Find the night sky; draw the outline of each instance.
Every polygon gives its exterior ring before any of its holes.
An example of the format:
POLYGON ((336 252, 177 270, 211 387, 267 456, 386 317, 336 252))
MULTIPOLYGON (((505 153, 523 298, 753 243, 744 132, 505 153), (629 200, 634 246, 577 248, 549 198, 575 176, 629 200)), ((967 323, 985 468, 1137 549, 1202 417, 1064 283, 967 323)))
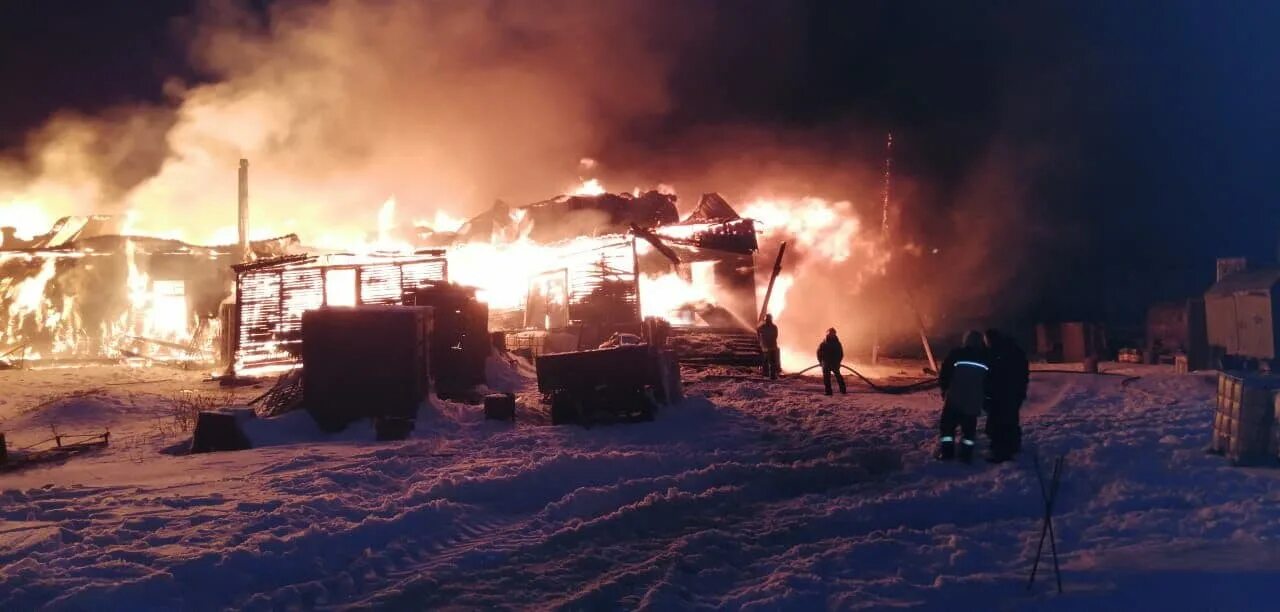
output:
MULTIPOLYGON (((1275 165, 1280 103, 1280 5, 1268 2, 748 2, 722 2, 715 27, 697 39, 671 76, 672 110, 635 127, 635 142, 652 143, 719 123, 816 131, 854 121, 866 133, 897 134, 896 172, 933 187, 903 205, 921 225, 946 210, 979 151, 997 140, 1042 160, 1030 182, 1028 200, 1045 222, 1060 229, 1060 239, 1046 244, 1039 276, 1025 280, 1040 287, 1031 307, 1037 316, 1133 319, 1152 301, 1197 293, 1211 282, 1216 256, 1245 255, 1266 265, 1274 262, 1280 232, 1275 165)), ((162 102, 166 78, 201 79, 186 64, 181 17, 192 10, 191 0, 130 2, 10 0, 0 6, 0 147, 17 156, 23 135, 61 108, 93 113, 125 102, 162 102)), ((882 144, 870 140, 825 146, 838 155, 846 146, 863 158, 882 144)))

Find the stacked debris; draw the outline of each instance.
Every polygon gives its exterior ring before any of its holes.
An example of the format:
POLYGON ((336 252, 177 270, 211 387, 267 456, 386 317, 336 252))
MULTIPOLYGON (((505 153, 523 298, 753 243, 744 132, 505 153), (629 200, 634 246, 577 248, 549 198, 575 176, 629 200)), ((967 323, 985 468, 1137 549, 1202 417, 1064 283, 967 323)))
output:
POLYGON ((550 243, 582 236, 596 236, 625 233, 631 226, 650 227, 678 222, 678 215, 674 196, 651 191, 637 197, 629 194, 604 194, 593 196, 563 196, 530 205, 522 209, 521 234, 539 243, 550 243))
POLYGON ((118 236, 123 234, 125 217, 111 215, 91 215, 89 216, 71 216, 60 218, 48 232, 25 241, 16 237, 16 228, 10 227, 0 228, 3 233, 3 242, 0 242, 0 249, 7 250, 40 249, 61 248, 79 240, 103 236, 118 236))
POLYGON ((655 232, 668 242, 699 249, 707 249, 742 255, 750 255, 759 249, 753 220, 742 218, 719 194, 709 193, 702 196, 697 207, 691 214, 678 224, 659 227, 655 232))
POLYGON ((248 403, 259 415, 266 417, 277 416, 301 407, 303 399, 303 378, 301 369, 287 370, 279 377, 274 385, 265 392, 248 403))

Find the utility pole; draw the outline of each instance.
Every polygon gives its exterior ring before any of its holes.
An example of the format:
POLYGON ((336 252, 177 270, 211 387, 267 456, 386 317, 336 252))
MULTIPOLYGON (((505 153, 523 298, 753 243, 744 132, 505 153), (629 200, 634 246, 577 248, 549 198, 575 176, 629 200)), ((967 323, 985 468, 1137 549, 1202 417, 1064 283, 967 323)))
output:
POLYGON ((241 159, 239 167, 238 186, 238 263, 248 262, 251 258, 249 238, 248 181, 248 168, 249 164, 247 159, 241 159))
MULTIPOLYGON (((882 207, 881 242, 882 248, 889 248, 890 235, 889 230, 891 186, 892 152, 893 138, 891 131, 887 136, 886 145, 886 155, 884 165, 882 196, 882 207)), ((872 364, 877 364, 879 359, 881 349, 879 325, 873 330, 873 342, 871 360, 872 364)))
POLYGON ((882 203, 882 216, 881 235, 882 241, 887 245, 889 238, 889 229, 891 186, 892 155, 893 137, 891 132, 887 135, 886 148, 886 157, 884 167, 882 203))

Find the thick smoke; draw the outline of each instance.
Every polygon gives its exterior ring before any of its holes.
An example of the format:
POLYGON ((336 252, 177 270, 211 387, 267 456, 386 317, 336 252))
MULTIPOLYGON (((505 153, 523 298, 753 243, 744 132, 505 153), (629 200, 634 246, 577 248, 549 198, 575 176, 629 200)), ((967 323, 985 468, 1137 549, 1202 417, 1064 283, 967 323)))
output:
POLYGON ((698 130, 668 147, 669 154, 605 164, 606 184, 636 182, 659 176, 676 188, 688 208, 702 191, 718 191, 742 211, 759 199, 797 203, 807 196, 826 198, 831 209, 856 217, 848 244, 853 255, 839 262, 814 244, 814 236, 765 235, 756 262, 761 294, 781 239, 790 240, 783 273, 790 276, 778 322, 789 367, 803 366, 814 362, 814 350, 829 326, 837 329, 852 359, 866 359, 877 341, 886 352, 922 355, 918 332, 922 324, 941 352, 967 328, 1001 325, 1021 311, 1049 281, 1059 248, 1070 241, 1070 228, 1053 221, 1053 214, 1034 198, 1034 187, 1057 157, 1023 139, 999 133, 970 151, 964 171, 951 185, 920 181, 921 167, 911 165, 912 154, 930 135, 910 132, 896 134, 888 236, 881 235, 886 133, 868 126, 842 120, 807 130, 737 126, 698 130))
POLYGON ((53 214, 135 211, 135 230, 178 234, 190 240, 226 239, 235 221, 235 169, 241 156, 250 159, 254 234, 300 231, 323 243, 323 233, 367 232, 382 201, 395 195, 402 210, 426 214, 441 209, 457 214, 473 213, 498 197, 518 201, 553 195, 572 180, 583 152, 599 149, 618 124, 666 110, 665 70, 670 60, 664 42, 678 39, 663 17, 640 2, 363 2, 339 0, 326 3, 285 2, 273 5, 266 19, 223 2, 204 7, 185 28, 192 34, 192 59, 213 79, 208 85, 170 87, 174 110, 137 109, 91 120, 56 121, 31 139, 33 177, 0 192, 52 204, 53 214))
MULTIPOLYGON (((582 178, 581 157, 600 160, 590 173, 614 191, 670 183, 687 211, 702 192, 719 191, 740 209, 761 198, 796 201, 808 196, 844 203, 838 210, 857 217, 854 256, 839 262, 794 235, 785 268, 791 276, 782 323, 784 343, 804 360, 827 327, 839 328, 852 356, 866 356, 875 337, 889 343, 915 338, 918 311, 933 332, 1016 311, 1037 286, 1048 221, 1030 201, 1029 189, 1046 161, 1015 139, 993 137, 973 143, 964 178, 939 186, 926 167, 900 163, 894 175, 892 232, 887 243, 879 235, 885 127, 841 115, 799 126, 720 117, 762 98, 810 95, 793 87, 795 63, 803 63, 804 27, 769 17, 744 21, 712 4, 590 1, 365 2, 276 2, 266 15, 223 2, 210 2, 177 29, 191 39, 191 60, 209 78, 201 85, 170 84, 167 106, 119 108, 98 117, 61 116, 31 136, 26 164, 0 165, 0 223, 18 216, 5 202, 38 202, 51 222, 57 215, 132 211, 132 230, 207 243, 234 240, 237 160, 250 159, 251 225, 256 238, 296 231, 311 245, 339 245, 370 238, 381 203, 394 195, 401 225, 442 212, 464 217, 488 208, 498 198, 516 205, 555 195, 582 178), (723 90, 723 99, 701 106, 716 116, 686 116, 684 97, 723 90), (724 38, 741 39, 731 54, 721 47, 724 38), (742 57, 765 59, 744 70, 742 57), (728 27, 732 36, 707 37, 728 27)), ((946 136, 899 133, 900 152, 946 136)), ((767 238, 757 261, 763 283, 778 242, 767 238)))

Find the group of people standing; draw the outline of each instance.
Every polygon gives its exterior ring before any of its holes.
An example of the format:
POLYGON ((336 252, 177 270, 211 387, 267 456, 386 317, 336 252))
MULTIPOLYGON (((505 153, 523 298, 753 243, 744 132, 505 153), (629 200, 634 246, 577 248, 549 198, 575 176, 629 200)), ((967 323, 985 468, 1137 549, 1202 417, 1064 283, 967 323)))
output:
POLYGON ((971 462, 976 444, 977 419, 984 411, 987 415, 985 431, 989 440, 988 462, 998 463, 1010 460, 1021 450, 1020 408, 1026 398, 1029 381, 1029 365, 1025 354, 1015 341, 992 328, 985 335, 976 331, 966 332, 962 345, 949 354, 939 373, 939 382, 944 401, 940 422, 940 438, 935 457, 941 460, 959 459, 964 462, 971 462), (962 434, 957 445, 956 429, 962 434))
MULTIPOLYGON (((960 347, 950 353, 940 369, 939 382, 944 402, 939 426, 941 439, 935 457, 941 460, 959 459, 971 463, 976 443, 977 419, 984 411, 987 416, 985 430, 989 443, 988 461, 998 463, 1010 460, 1021 450, 1020 408, 1026 398, 1029 381, 1029 367, 1026 355, 1013 339, 992 328, 985 335, 977 331, 966 332, 960 347), (956 436, 957 429, 961 432, 958 444, 956 436)), ((834 377, 841 394, 848 393, 840 370, 844 352, 835 329, 831 327, 816 351, 822 372, 826 396, 833 394, 832 381, 834 377)), ((778 344, 778 329, 771 315, 767 315, 756 331, 763 355, 763 375, 776 380, 780 374, 780 352, 778 344)))

